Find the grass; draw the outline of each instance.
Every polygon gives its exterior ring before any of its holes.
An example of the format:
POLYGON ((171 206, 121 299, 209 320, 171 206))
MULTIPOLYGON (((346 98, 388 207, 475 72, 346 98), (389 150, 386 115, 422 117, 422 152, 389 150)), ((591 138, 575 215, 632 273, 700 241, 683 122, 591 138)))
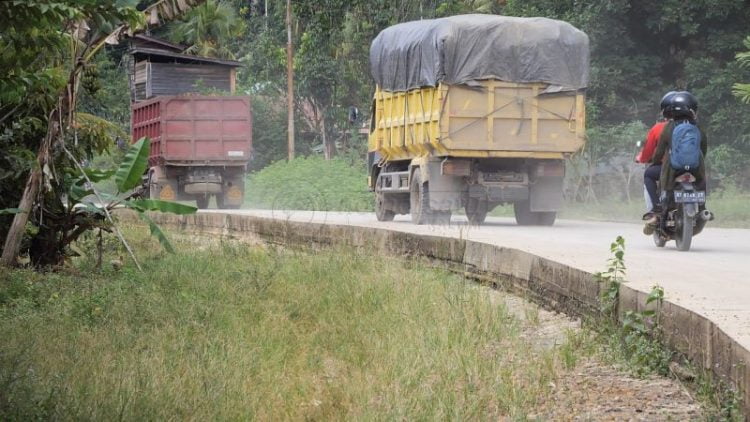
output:
MULTIPOLYGON (((177 241, 179 255, 164 254, 141 227, 127 230, 142 259, 145 271, 141 274, 128 263, 120 270, 92 271, 92 258, 84 258, 59 272, 43 274, 22 270, 0 272, 0 420, 58 419, 195 420, 232 419, 497 419, 501 414, 522 420, 548 392, 550 383, 572 358, 562 356, 558 348, 538 351, 520 335, 519 321, 490 299, 488 292, 455 275, 422 267, 417 261, 405 262, 354 251, 326 251, 311 255, 235 244, 177 241)), ((107 249, 118 253, 112 244, 107 249)))
POLYGON ((338 158, 328 161, 319 156, 296 158, 293 162, 279 161, 249 176, 246 186, 246 206, 261 208, 328 211, 373 211, 374 195, 368 190, 366 170, 363 165, 354 165, 346 158, 338 158))

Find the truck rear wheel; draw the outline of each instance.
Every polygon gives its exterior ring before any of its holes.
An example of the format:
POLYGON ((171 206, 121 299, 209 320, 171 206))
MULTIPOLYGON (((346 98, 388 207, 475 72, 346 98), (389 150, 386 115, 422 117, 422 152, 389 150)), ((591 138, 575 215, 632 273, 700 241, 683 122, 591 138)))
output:
POLYGON ((154 180, 154 171, 149 171, 146 183, 145 193, 148 199, 159 199, 158 194, 158 188, 154 180))
POLYGON ((200 196, 196 197, 196 202, 198 209, 207 209, 208 207, 209 201, 209 197, 205 195, 204 196, 200 196))
POLYGON ((442 225, 449 225, 451 220, 452 212, 450 211, 439 211, 433 210, 432 213, 431 224, 442 225))
POLYGON ((430 207, 429 202, 429 189, 427 183, 422 183, 421 179, 420 170, 416 169, 413 175, 410 185, 410 209, 412 222, 418 225, 430 224, 432 222, 433 212, 430 207))
POLYGON ((479 225, 483 224, 485 220, 488 213, 488 205, 486 201, 482 201, 478 199, 470 198, 467 202, 465 206, 465 212, 470 224, 475 225, 479 225))
POLYGON ((538 218, 538 225, 546 226, 550 226, 554 225, 556 218, 556 212, 537 212, 538 218))
POLYGON ((553 225, 556 219, 556 212, 534 212, 530 210, 530 204, 528 200, 526 201, 514 203, 514 215, 518 225, 538 225, 549 226, 553 225))
POLYGON ((217 209, 239 209, 241 206, 241 204, 227 204, 225 203, 224 194, 218 194, 214 197, 216 198, 217 209))

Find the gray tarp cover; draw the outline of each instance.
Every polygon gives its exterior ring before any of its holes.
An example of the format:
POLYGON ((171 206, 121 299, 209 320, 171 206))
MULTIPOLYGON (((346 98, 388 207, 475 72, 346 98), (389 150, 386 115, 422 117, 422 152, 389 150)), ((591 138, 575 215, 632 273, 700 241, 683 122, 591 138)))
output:
POLYGON ((370 51, 371 72, 378 85, 386 91, 404 91, 425 86, 436 86, 441 82, 452 84, 471 84, 477 80, 494 79, 515 83, 541 82, 551 84, 547 91, 581 90, 587 86, 589 74, 589 40, 586 34, 565 22, 544 18, 523 18, 475 14, 403 23, 384 29, 372 43, 370 51))

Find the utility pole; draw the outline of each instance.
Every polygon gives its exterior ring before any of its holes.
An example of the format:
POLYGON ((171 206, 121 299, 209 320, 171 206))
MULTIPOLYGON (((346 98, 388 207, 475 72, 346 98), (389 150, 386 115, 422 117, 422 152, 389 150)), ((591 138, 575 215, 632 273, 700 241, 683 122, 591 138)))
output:
POLYGON ((287 0, 286 20, 287 32, 287 78, 288 122, 288 158, 290 161, 294 159, 295 152, 294 127, 294 105, 293 64, 292 26, 291 5, 291 0, 287 0))

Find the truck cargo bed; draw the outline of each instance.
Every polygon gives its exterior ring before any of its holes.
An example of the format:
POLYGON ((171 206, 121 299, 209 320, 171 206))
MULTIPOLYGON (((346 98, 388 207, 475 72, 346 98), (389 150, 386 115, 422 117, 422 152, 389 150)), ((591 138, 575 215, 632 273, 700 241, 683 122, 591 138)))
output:
POLYGON ((368 150, 381 154, 386 160, 399 160, 430 156, 546 158, 558 159, 583 147, 585 134, 585 104, 583 91, 571 91, 556 93, 543 93, 548 85, 537 83, 524 84, 487 80, 475 87, 442 84, 437 87, 427 87, 404 92, 388 92, 377 89, 375 95, 375 107, 368 150))
POLYGON ((161 96, 150 100, 137 103, 132 106, 131 128, 133 142, 145 136, 149 137, 152 143, 149 166, 168 165, 245 166, 252 155, 252 121, 249 97, 240 96, 161 96))

